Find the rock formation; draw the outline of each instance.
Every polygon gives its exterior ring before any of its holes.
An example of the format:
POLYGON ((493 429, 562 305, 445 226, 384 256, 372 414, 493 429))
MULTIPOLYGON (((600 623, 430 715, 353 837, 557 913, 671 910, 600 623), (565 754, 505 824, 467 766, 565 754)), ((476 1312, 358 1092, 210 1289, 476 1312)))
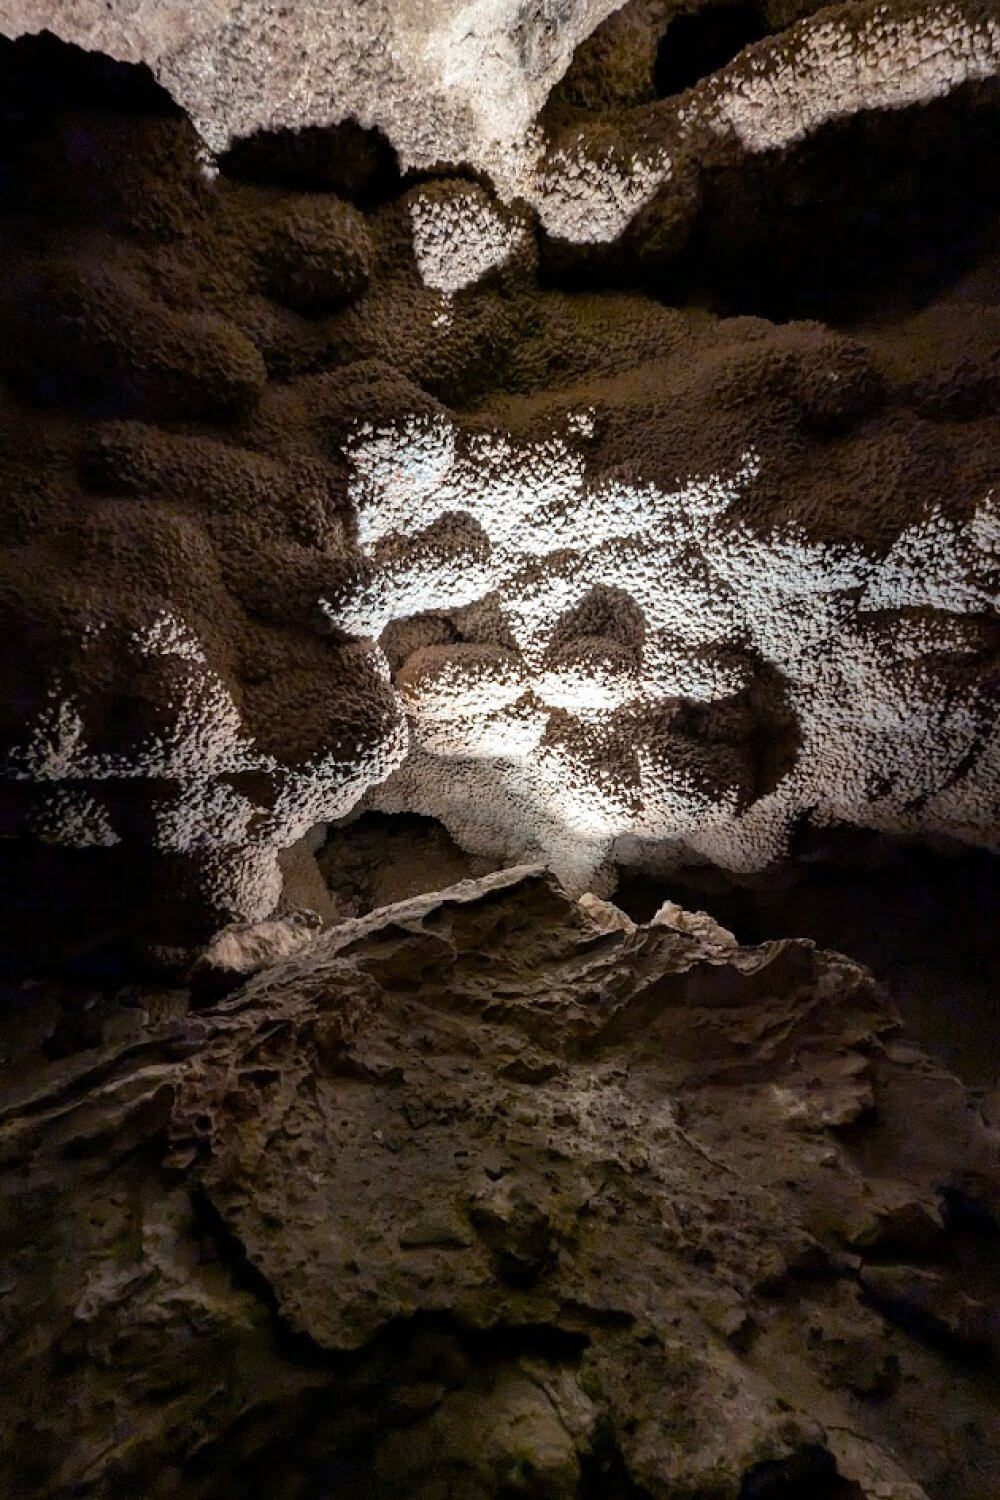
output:
POLYGON ((0 1398, 0 1484, 7 1495, 383 1497, 660 1497, 664 1500, 993 1500, 1000 1478, 995 1378, 1000 1140, 953 1079, 909 1041, 865 972, 847 959, 792 940, 738 949, 691 920, 637 927, 567 898, 541 871, 522 868, 384 909, 321 934, 210 1007, 191 1010, 183 990, 96 1005, 84 1047, 48 1062, 36 1050, 54 1009, 44 989, 10 1016, 0 1137, 4 1322, 9 1379, 0 1398))
POLYGON ((285 882, 280 856, 318 825, 365 806, 436 817, 472 857, 492 864, 544 860, 574 890, 610 889, 621 866, 660 870, 706 861, 741 874, 784 858, 803 825, 846 824, 995 847, 999 809, 995 18, 987 8, 851 7, 762 24, 761 38, 693 87, 656 99, 658 38, 670 48, 669 10, 662 4, 365 11, 367 32, 352 36, 373 68, 391 55, 392 80, 357 68, 349 88, 336 38, 347 24, 317 7, 301 24, 301 68, 283 54, 283 22, 269 8, 6 7, 0 22, 12 34, 48 22, 70 40, 147 61, 192 117, 146 79, 46 36, 6 43, 8 219, 3 276, 4 857, 21 884, 33 841, 65 851, 58 879, 142 894, 165 938, 275 911, 285 882), (835 222, 804 243, 780 204, 822 202, 836 176, 835 222), (500 66, 471 104, 462 84, 489 35, 521 79, 516 88, 500 66), (873 149, 896 171, 894 211, 872 208, 863 163, 873 149), (947 264, 915 264, 945 250, 897 243, 908 224, 948 224, 947 264), (453 108, 426 141, 428 68, 444 67, 453 108), (873 268, 865 228, 880 215, 877 232, 899 261, 873 268), (432 26, 433 38, 403 45, 406 27, 432 26), (800 301, 821 317, 786 321, 800 301), (489 103, 504 78, 505 117, 489 103))
POLYGON ((1000 1491, 1000 1079, 977 1019, 995 1019, 994 863, 1000 825, 1000 13, 988 0, 815 4, 813 0, 301 0, 0 0, 0 1311, 7 1378, 0 1393, 0 1493, 26 1500, 134 1500, 995 1500, 1000 1491), (820 862, 854 894, 845 928, 802 874, 820 862), (919 1027, 911 1035, 871 972, 805 933, 868 956, 919 1027), (932 847, 954 856, 948 900, 924 876, 932 847))

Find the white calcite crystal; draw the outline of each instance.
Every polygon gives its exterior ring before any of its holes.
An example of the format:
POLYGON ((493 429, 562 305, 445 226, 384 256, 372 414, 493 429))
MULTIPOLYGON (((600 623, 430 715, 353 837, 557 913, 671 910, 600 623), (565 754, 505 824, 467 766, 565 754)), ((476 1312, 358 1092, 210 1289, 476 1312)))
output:
POLYGON ((463 183, 450 186, 449 191, 419 192, 409 202, 414 254, 423 283, 450 298, 462 288, 473 285, 490 271, 504 264, 525 237, 526 225, 523 220, 500 208, 477 186, 463 183))
POLYGON ((148 783, 154 851, 193 859, 202 889, 216 908, 246 922, 258 920, 273 910, 282 889, 277 852, 303 838, 316 823, 344 816, 373 784, 389 775, 405 758, 409 735, 402 713, 386 715, 380 738, 351 757, 321 756, 304 765, 288 765, 261 751, 243 729, 240 711, 230 691, 208 664, 197 636, 174 614, 163 610, 145 629, 135 631, 130 642, 137 658, 173 657, 184 664, 168 704, 169 729, 127 754, 94 751, 86 742, 84 706, 54 683, 46 704, 22 742, 7 757, 6 775, 42 785, 44 796, 34 824, 45 839, 78 848, 117 844, 119 836, 92 786, 114 778, 148 783), (273 792, 269 806, 263 807, 238 786, 250 772, 266 778, 273 792))
POLYGON ((994 77, 1000 69, 1000 19, 968 16, 960 5, 921 6, 908 10, 882 4, 857 17, 848 10, 840 19, 823 13, 790 29, 780 50, 764 45, 753 49, 748 63, 724 70, 698 90, 693 103, 682 111, 682 121, 690 127, 703 119, 719 134, 733 133, 743 149, 755 153, 786 148, 830 122, 867 110, 904 109, 941 97, 962 84, 994 77))
POLYGON ((548 154, 524 189, 548 235, 574 243, 607 243, 615 241, 642 208, 672 176, 672 160, 662 147, 643 154, 633 152, 622 161, 622 154, 605 151, 599 158, 588 154, 583 136, 572 151, 562 146, 548 154))
POLYGON ((706 860, 735 871, 758 871, 786 851, 792 826, 802 815, 904 833, 940 828, 946 816, 957 830, 983 829, 998 816, 996 776, 978 775, 995 709, 985 685, 950 686, 934 667, 936 654, 966 650, 968 616, 995 608, 996 502, 988 492, 964 525, 930 510, 879 557, 855 545, 815 543, 794 526, 760 533, 738 516, 763 463, 753 450, 735 454, 727 472, 679 476, 673 485, 589 480, 575 433, 522 444, 501 433, 464 436, 446 418, 413 418, 392 426, 362 428, 348 450, 360 537, 373 566, 361 589, 323 604, 335 624, 376 640, 390 622, 415 613, 460 611, 474 601, 500 624, 494 640, 417 648, 401 666, 395 684, 411 728, 411 756, 373 799, 380 807, 438 816, 466 849, 496 858, 543 857, 571 888, 588 889, 622 841, 640 843, 649 857, 706 860), (793 765, 766 794, 748 800, 737 783, 709 782, 662 731, 679 702, 717 702, 752 684, 760 661, 780 675, 800 739, 793 765), (563 634, 574 613, 602 590, 639 612, 643 634, 633 645, 605 636, 563 634))

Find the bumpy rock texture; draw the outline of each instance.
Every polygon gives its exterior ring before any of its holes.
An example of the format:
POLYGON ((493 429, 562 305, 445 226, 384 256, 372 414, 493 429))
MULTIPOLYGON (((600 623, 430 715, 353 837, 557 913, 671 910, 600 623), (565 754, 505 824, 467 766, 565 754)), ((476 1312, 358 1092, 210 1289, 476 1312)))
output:
POLYGON ((778 47, 759 46, 684 99, 647 115, 552 130, 537 118, 551 90, 565 75, 578 45, 607 17, 611 18, 590 62, 573 81, 569 97, 585 103, 642 105, 657 91, 653 65, 659 36, 678 7, 662 0, 525 0, 407 0, 403 3, 308 0, 292 9, 269 0, 219 0, 195 6, 131 0, 2 0, 0 29, 10 37, 47 28, 65 40, 125 61, 146 63, 192 118, 212 152, 256 130, 324 126, 347 119, 384 131, 408 168, 467 163, 491 176, 505 199, 521 195, 537 206, 547 231, 575 241, 612 241, 635 213, 667 185, 669 199, 689 195, 691 169, 726 153, 783 149, 827 123, 867 109, 898 109, 939 97, 960 84, 992 77, 1000 66, 1000 27, 992 7, 977 0, 955 3, 848 4, 813 18, 813 2, 762 7, 745 41, 788 28, 778 47))
POLYGON ((1000 1486, 998 1425, 1000 1138, 957 1083, 908 1041, 864 970, 795 940, 735 949, 702 921, 636 927, 602 903, 575 904, 537 870, 497 874, 366 916, 321 935, 209 1009, 190 1012, 185 992, 98 1000, 74 1041, 42 988, 8 1015, 0 1137, 3 1314, 9 1379, 0 1393, 0 1488, 12 1496, 358 1497, 477 1500, 603 1496, 696 1500, 994 1500, 1000 1486))
MULTIPOLYGON (((59 881, 114 891, 169 927, 184 894, 191 919, 259 920, 277 907, 285 878, 279 854, 359 805, 438 817, 469 856, 491 863, 540 858, 573 889, 610 888, 616 867, 706 862, 752 873, 785 856, 806 820, 995 846, 1000 809, 997 697, 998 498, 997 20, 988 6, 848 6, 818 14, 760 11, 752 46, 689 89, 670 93, 671 9, 648 4, 393 10, 392 28, 434 24, 443 66, 462 127, 411 103, 426 74, 342 85, 341 42, 354 7, 282 16, 267 6, 5 8, 0 23, 12 33, 50 21, 64 36, 153 64, 215 149, 255 126, 308 126, 241 138, 213 166, 191 121, 145 76, 41 36, 4 44, 4 251, 0 457, 6 549, 1 588, 4 863, 23 889, 44 865, 32 840, 62 851, 59 881), (483 37, 518 38, 521 93, 498 65, 480 88, 483 37), (489 92, 503 80, 511 114, 489 134, 489 92), (412 133, 436 121, 434 149, 412 133)), ((368 6, 379 36, 350 33, 365 55, 382 56, 390 20, 368 6)))
POLYGON ((224 150, 232 140, 263 128, 324 126, 351 116, 365 126, 381 126, 413 166, 428 167, 442 161, 472 161, 478 166, 521 146, 552 85, 564 72, 578 43, 623 0, 475 0, 306 0, 292 9, 269 0, 218 0, 192 5, 176 0, 94 4, 88 0, 2 0, 0 30, 12 36, 47 28, 68 42, 129 62, 145 62, 188 113, 213 151, 224 150))

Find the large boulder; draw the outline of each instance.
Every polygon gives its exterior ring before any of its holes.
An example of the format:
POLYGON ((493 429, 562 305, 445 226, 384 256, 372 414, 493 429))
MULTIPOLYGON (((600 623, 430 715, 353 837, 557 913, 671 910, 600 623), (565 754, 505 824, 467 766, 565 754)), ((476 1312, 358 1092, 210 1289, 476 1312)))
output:
POLYGON ((184 991, 92 1003, 88 1030, 45 1062, 36 1048, 48 1004, 42 991, 9 1034, 0 1117, 4 1312, 8 1357, 19 1376, 0 1393, 0 1482, 10 1495, 286 1496, 575 1497, 595 1492, 686 1500, 808 1495, 811 1500, 920 1500, 947 1491, 952 1500, 987 1500, 1000 1478, 996 1392, 981 1370, 997 1353, 998 1140, 959 1085, 907 1039, 866 972, 845 958, 793 940, 740 949, 672 910, 670 926, 611 923, 606 903, 575 903, 533 868, 487 876, 344 923, 288 953, 211 1008, 188 1012, 184 991))

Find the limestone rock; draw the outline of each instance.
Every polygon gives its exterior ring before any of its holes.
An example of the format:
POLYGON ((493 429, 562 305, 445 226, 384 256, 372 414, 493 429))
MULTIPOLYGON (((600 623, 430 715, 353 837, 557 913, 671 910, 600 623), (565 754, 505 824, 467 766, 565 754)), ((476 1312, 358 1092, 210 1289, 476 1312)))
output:
POLYGON ((221 994, 236 987, 255 973, 312 942, 321 926, 321 918, 316 912, 301 908, 282 917, 251 924, 232 924, 216 934, 191 967, 190 979, 193 990, 200 996, 221 994))
POLYGON ((46 1062, 12 1034, 0 1103, 4 1337, 17 1376, 0 1393, 0 1483, 6 1493, 233 1497, 267 1495, 549 1497, 638 1493, 673 1500, 744 1500, 752 1494, 923 1500, 947 1491, 951 1500, 988 1500, 1000 1475, 995 1391, 979 1374, 984 1341, 995 1339, 999 1143, 954 1079, 893 1038, 899 1025, 863 969, 801 941, 715 949, 678 925, 604 926, 533 868, 503 872, 384 908, 317 934, 205 1010, 109 1010, 88 1050, 46 1062), (842 1122, 843 1071, 863 1070, 876 1109, 842 1122), (888 1205, 882 1239, 857 1234, 873 1202, 888 1205), (926 1220, 904 1203, 933 1205, 935 1235, 926 1220))
POLYGON ((578 902, 592 922, 603 931, 620 931, 627 934, 635 931, 635 925, 625 912, 611 902, 602 899, 591 892, 586 892, 578 898, 578 902))
POLYGON ((723 927, 708 914, 702 911, 693 913, 686 911, 673 901, 667 900, 658 909, 651 919, 651 925, 660 925, 689 934, 697 939, 708 949, 723 953, 738 946, 734 934, 723 927))

